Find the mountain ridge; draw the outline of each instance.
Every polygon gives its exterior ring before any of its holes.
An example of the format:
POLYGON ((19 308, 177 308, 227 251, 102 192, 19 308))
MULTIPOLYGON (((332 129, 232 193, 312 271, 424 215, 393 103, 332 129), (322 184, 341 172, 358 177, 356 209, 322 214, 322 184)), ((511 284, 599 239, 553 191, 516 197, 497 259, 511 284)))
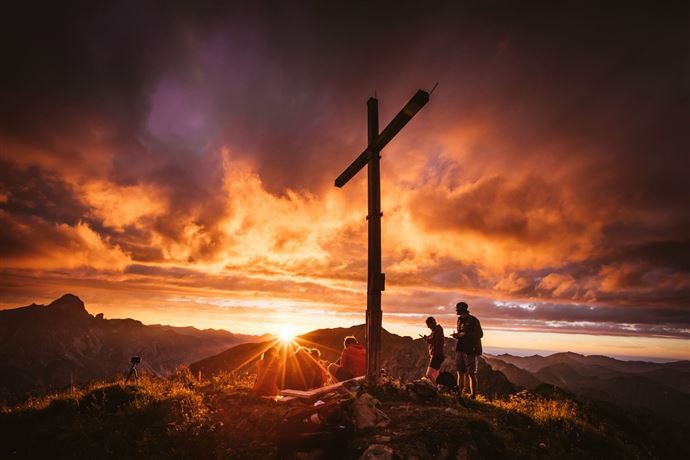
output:
POLYGON ((105 319, 102 314, 93 315, 88 312, 84 303, 77 295, 66 294, 46 305, 34 304, 0 311, 0 360, 5 367, 0 375, 0 400, 15 400, 35 391, 46 391, 98 379, 111 378, 128 370, 130 356, 142 355, 142 367, 157 375, 170 375, 180 364, 186 364, 240 342, 251 340, 253 336, 239 335, 217 330, 205 331, 194 328, 157 325, 148 326, 135 319, 105 319))

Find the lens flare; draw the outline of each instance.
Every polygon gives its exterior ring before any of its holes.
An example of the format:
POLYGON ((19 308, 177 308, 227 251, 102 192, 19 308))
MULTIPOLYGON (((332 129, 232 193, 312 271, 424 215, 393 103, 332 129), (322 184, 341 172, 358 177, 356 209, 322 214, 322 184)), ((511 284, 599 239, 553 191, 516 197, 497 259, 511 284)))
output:
POLYGON ((279 330, 278 336, 282 342, 289 342, 293 340, 295 336, 296 332, 295 327, 291 325, 282 325, 279 330))

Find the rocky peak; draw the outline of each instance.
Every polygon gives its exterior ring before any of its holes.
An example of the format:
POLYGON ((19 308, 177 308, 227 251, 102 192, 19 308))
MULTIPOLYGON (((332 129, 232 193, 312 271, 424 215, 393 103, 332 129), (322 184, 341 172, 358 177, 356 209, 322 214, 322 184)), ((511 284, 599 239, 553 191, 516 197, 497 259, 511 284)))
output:
POLYGON ((90 316, 86 310, 84 304, 80 298, 72 294, 66 294, 50 303, 47 307, 53 312, 71 316, 83 316, 85 315, 90 316))

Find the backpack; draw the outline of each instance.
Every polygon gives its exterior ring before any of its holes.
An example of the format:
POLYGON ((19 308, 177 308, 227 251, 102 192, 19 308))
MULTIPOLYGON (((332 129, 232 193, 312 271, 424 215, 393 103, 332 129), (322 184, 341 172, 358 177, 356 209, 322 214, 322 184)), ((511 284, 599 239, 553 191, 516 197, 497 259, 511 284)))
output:
POLYGON ((444 371, 440 372, 436 380, 436 385, 443 387, 444 390, 455 390, 457 387, 457 382, 455 377, 450 372, 444 371))

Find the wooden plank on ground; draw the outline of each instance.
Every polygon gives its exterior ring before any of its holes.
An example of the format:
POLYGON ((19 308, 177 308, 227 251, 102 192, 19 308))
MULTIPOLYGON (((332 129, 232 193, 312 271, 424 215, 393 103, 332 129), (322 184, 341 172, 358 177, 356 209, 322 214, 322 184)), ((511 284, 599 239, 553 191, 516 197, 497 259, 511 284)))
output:
POLYGON ((364 380, 365 376, 362 376, 315 389, 302 391, 302 390, 285 389, 280 392, 280 396, 292 397, 302 399, 312 400, 317 399, 321 396, 328 393, 341 390, 348 391, 348 387, 352 386, 364 380))

